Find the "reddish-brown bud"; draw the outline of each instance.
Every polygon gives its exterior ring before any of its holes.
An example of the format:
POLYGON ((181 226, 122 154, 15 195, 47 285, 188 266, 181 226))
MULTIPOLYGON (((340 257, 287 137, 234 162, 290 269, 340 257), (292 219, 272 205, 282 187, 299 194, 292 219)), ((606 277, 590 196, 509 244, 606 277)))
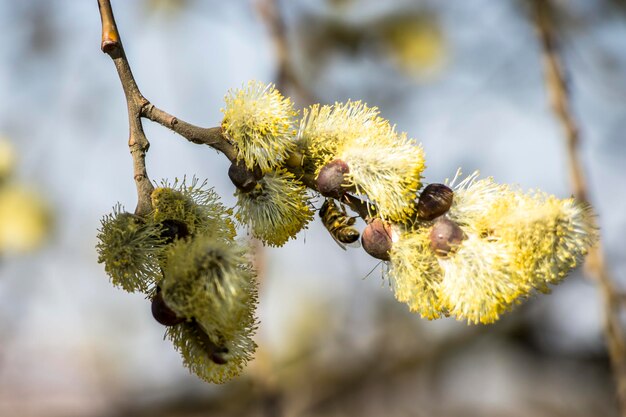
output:
POLYGON ((330 197, 339 199, 347 190, 345 186, 345 174, 349 173, 349 167, 346 162, 339 160, 334 160, 322 167, 316 179, 318 191, 325 197, 330 197))
POLYGON ((437 219, 432 227, 429 237, 430 237, 430 246, 437 256, 447 257, 450 252, 455 252, 466 237, 463 231, 456 222, 444 217, 441 217, 437 219))
POLYGON ((178 317, 175 312, 168 307, 165 302, 160 291, 153 297, 151 308, 152 314, 156 321, 163 325, 168 326, 172 326, 176 325, 185 321, 185 318, 178 317))
POLYGON ((232 163, 228 171, 228 175, 234 185, 243 192, 248 192, 254 189, 258 181, 262 176, 260 169, 250 170, 246 167, 243 159, 232 163))
POLYGON ((417 213, 419 218, 423 220, 432 220, 446 213, 451 207, 453 200, 453 192, 451 188, 443 184, 434 183, 426 186, 420 195, 417 204, 417 213))
POLYGON ((363 231, 361 239, 362 245, 365 251, 373 257, 387 261, 390 259, 389 252, 392 246, 391 227, 389 223, 387 223, 380 219, 376 218, 369 223, 363 231))

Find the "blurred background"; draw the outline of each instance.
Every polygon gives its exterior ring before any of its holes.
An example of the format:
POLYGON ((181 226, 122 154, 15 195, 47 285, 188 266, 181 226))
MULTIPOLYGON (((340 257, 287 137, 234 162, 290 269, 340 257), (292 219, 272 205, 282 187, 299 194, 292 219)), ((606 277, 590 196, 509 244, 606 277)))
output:
MULTIPOLYGON (((222 386, 209 385, 189 373, 168 341, 163 339, 164 328, 152 319, 149 301, 111 286, 94 249, 99 221, 118 201, 131 211, 137 201, 127 143, 127 112, 122 90, 111 59, 100 51, 100 19, 95 1, 0 1, 0 24, 4 32, 0 56, 0 416, 615 416, 619 414, 603 335, 601 298, 597 287, 577 269, 549 295, 537 296, 491 326, 471 326, 449 319, 424 321, 395 300, 378 262, 360 250, 341 251, 318 221, 283 248, 258 251, 261 286, 257 356, 242 376, 222 386)), ((138 0, 112 2, 125 49, 142 92, 154 104, 187 121, 204 126, 218 126, 224 93, 253 79, 276 83, 300 105, 360 99, 380 108, 383 115, 423 144, 427 157, 426 182, 443 182, 460 168, 528 189, 537 188, 564 198, 571 194, 564 135, 547 101, 541 53, 529 1, 305 0, 138 0)), ((619 287, 626 285, 626 260, 622 239, 626 222, 626 6, 622 0, 555 0, 554 26, 568 73, 574 110, 582 129, 581 150, 590 193, 599 217, 608 262, 619 287)), ((229 206, 234 204, 233 187, 226 176, 227 160, 208 148, 193 145, 147 120, 144 124, 151 146, 146 163, 152 180, 196 175, 208 179, 229 206)))

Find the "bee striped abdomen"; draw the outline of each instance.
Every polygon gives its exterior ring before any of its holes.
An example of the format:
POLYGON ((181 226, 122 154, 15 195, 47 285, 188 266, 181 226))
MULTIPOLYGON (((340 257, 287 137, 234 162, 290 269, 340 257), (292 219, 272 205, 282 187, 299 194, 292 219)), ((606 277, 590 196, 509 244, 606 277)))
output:
POLYGON ((322 222, 333 238, 342 247, 346 244, 350 244, 355 242, 359 239, 360 235, 359 231, 352 226, 356 223, 356 219, 347 215, 332 199, 326 199, 319 213, 322 222))

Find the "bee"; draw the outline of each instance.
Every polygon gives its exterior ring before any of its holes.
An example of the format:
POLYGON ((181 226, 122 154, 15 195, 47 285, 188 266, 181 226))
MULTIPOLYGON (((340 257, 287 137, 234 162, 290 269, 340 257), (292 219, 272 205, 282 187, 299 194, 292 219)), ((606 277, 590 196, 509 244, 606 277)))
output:
POLYGON ((344 208, 340 208, 331 198, 327 198, 320 209, 319 215, 324 225, 330 234, 340 247, 345 250, 347 245, 354 246, 358 246, 358 241, 360 234, 358 230, 352 226, 357 222, 355 217, 348 216, 344 208))

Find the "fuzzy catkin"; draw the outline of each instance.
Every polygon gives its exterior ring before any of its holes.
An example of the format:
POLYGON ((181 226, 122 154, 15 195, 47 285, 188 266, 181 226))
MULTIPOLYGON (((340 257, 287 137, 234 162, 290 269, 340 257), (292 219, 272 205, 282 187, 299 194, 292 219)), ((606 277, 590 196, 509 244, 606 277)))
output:
POLYGON ((570 199, 560 199, 540 192, 524 193, 516 188, 495 183, 491 178, 478 180, 476 172, 455 187, 453 204, 445 216, 462 230, 465 237, 455 251, 445 256, 438 256, 429 245, 428 235, 435 222, 418 221, 401 233, 392 248, 389 275, 397 300, 407 303, 412 310, 430 319, 446 314, 471 323, 490 324, 536 291, 549 292, 549 284, 557 284, 573 268, 579 265, 583 257, 598 238, 594 215, 589 205, 570 199))
POLYGON ((101 226, 97 235, 98 242, 96 246, 98 254, 98 263, 104 263, 106 272, 109 276, 113 285, 121 288, 129 292, 147 292, 160 277, 160 272, 158 260, 158 255, 162 246, 162 240, 159 235, 159 228, 150 223, 146 223, 140 218, 130 213, 124 212, 122 206, 116 205, 111 214, 106 215, 101 221, 101 226))
POLYGON ((405 134, 396 132, 387 120, 381 117, 377 108, 368 106, 360 101, 342 103, 336 103, 332 106, 313 105, 305 111, 298 134, 298 145, 304 156, 303 166, 305 171, 318 174, 323 166, 334 160, 344 161, 349 166, 349 171, 346 175, 346 186, 354 189, 357 194, 363 196, 377 206, 379 216, 384 219, 399 222, 408 221, 414 210, 413 201, 416 197, 417 190, 421 187, 421 174, 425 167, 424 149, 405 134))
POLYGON ((285 170, 280 170, 265 175, 257 184, 256 188, 252 192, 244 193, 237 190, 236 194, 238 201, 235 216, 242 224, 247 225, 253 236, 272 246, 281 246, 303 229, 313 217, 313 211, 309 203, 305 186, 290 173, 285 170))
POLYGON ((279 165, 296 147, 294 139, 295 135, 294 118, 297 114, 290 99, 283 97, 273 84, 267 85, 257 81, 251 81, 245 87, 229 92, 225 98, 225 106, 222 110, 223 114, 222 127, 227 136, 234 142, 238 151, 237 160, 243 160, 248 169, 252 169, 258 165, 264 173, 279 165))

